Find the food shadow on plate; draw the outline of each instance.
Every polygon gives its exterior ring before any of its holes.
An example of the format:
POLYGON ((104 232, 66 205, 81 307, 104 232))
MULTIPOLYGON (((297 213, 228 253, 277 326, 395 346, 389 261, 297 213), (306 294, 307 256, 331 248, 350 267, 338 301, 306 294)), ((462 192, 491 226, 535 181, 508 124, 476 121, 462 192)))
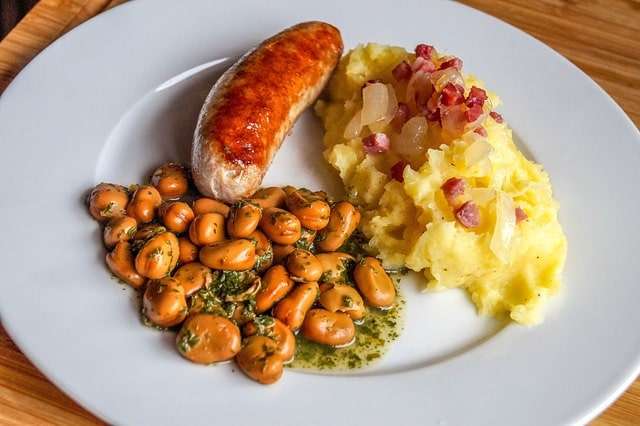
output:
POLYGON ((108 181, 123 184, 138 182, 147 182, 152 171, 161 164, 170 161, 189 165, 192 140, 199 113, 203 103, 212 86, 237 57, 233 56, 216 59, 194 67, 170 78, 142 97, 126 111, 111 132, 100 155, 96 169, 95 181, 108 181))

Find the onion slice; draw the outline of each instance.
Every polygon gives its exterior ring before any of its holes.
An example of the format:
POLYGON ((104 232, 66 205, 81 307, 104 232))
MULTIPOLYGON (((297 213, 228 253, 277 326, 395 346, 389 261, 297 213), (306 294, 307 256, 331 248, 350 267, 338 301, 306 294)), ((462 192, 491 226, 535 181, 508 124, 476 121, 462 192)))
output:
POLYGON ((403 125, 400 135, 392 141, 392 148, 398 155, 412 159, 418 157, 423 156, 427 148, 426 143, 426 139, 428 131, 428 123, 424 116, 414 116, 403 125))
POLYGON ((492 152, 492 148, 490 144, 483 140, 476 140, 467 147, 464 152, 465 167, 470 168, 482 161, 489 160, 489 156, 492 152))
POLYGON ((363 127, 361 118, 362 114, 362 110, 358 110, 354 115, 345 128, 343 135, 344 139, 350 140, 355 138, 359 136, 362 128, 363 127))
POLYGON ((490 249, 502 263, 509 263, 511 245, 515 229, 516 223, 515 206, 511 197, 503 192, 498 192, 496 200, 496 220, 494 229, 490 244, 490 249))
POLYGON ((389 108, 389 90, 385 84, 376 82, 377 83, 368 84, 362 91, 363 104, 361 120, 362 125, 368 125, 375 122, 384 120, 387 115, 389 108))

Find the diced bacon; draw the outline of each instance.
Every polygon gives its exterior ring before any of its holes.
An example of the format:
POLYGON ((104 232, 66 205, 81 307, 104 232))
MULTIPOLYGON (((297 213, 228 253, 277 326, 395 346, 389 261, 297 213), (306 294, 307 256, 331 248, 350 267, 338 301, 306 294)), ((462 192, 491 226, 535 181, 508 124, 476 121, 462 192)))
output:
POLYGON ((403 183, 404 179, 403 174, 404 170, 408 163, 406 161, 400 160, 391 167, 390 172, 391 177, 396 180, 403 183))
POLYGON ((405 103, 399 101, 397 110, 395 115, 391 122, 392 127, 396 130, 400 131, 405 122, 410 118, 410 110, 409 106, 405 103))
POLYGON ((450 205, 455 206, 456 204, 456 198, 464 194, 465 193, 466 185, 465 181, 463 179, 456 177, 452 177, 445 182, 441 187, 442 190, 446 198, 450 205))
POLYGON ((424 57, 417 57, 411 67, 411 68, 413 72, 422 71, 426 73, 431 73, 435 71, 435 65, 431 60, 423 58, 424 57))
POLYGON ((475 104, 477 105, 474 105, 466 111, 466 118, 467 122, 472 123, 476 121, 482 114, 483 113, 483 109, 481 105, 475 104))
POLYGON ((481 126, 474 130, 474 134, 475 133, 481 136, 486 137, 488 136, 488 134, 485 128, 481 126))
POLYGON ((471 108, 472 106, 477 105, 483 106, 485 101, 486 101, 487 97, 486 91, 482 89, 475 86, 472 86, 466 100, 466 105, 471 108))
POLYGON ((468 201, 463 204, 455 211, 455 215, 460 224, 467 228, 474 228, 480 225, 480 213, 478 208, 476 204, 472 201, 468 201))
POLYGON ((431 56, 435 53, 435 49, 433 46, 425 44, 418 44, 415 49, 415 53, 417 57, 421 57, 427 59, 431 59, 431 56))
POLYGON ((524 210, 520 207, 516 207, 515 210, 516 223, 518 223, 527 219, 528 219, 528 216, 524 210))
POLYGON ((496 122, 500 124, 504 122, 502 115, 494 111, 492 111, 491 110, 490 115, 496 122))
POLYGON ((412 73, 412 69, 410 64, 406 61, 403 61, 395 67, 392 71, 393 77, 398 81, 406 80, 410 79, 412 73))
POLYGON ((442 105, 449 106, 455 105, 463 103, 464 99, 464 90, 461 86, 451 83, 447 83, 442 90, 440 97, 440 101, 442 105))
POLYGON ((462 70, 463 62, 460 58, 454 57, 442 63, 438 69, 440 70, 453 67, 457 69, 458 71, 462 70))
POLYGON ((388 136, 384 133, 372 133, 364 138, 362 141, 364 150, 369 154, 376 154, 383 153, 389 150, 390 146, 390 140, 388 136))

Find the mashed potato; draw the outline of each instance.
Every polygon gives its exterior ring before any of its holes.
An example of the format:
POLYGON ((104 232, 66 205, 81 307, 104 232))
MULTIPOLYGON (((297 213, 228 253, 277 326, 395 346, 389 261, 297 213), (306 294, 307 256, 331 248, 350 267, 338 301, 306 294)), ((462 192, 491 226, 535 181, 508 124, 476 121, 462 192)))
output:
MULTIPOLYGON (((512 319, 517 322, 529 325, 541 322, 544 302, 559 289, 566 252, 566 240, 557 218, 558 206, 553 198, 549 177, 540 166, 526 159, 513 142, 512 132, 499 115, 488 114, 501 103, 497 96, 489 92, 476 131, 447 132, 444 124, 429 120, 428 129, 415 140, 421 149, 407 153, 407 139, 400 136, 407 130, 386 118, 361 128, 359 134, 352 138, 354 117, 362 112, 363 104, 362 88, 368 81, 377 80, 391 85, 398 100, 408 102, 410 80, 394 78, 392 71, 402 60, 414 65, 415 56, 401 48, 369 44, 355 49, 343 58, 329 86, 326 98, 316 103, 316 112, 324 122, 325 158, 338 172, 352 201, 361 207, 363 214, 361 229, 370 240, 370 250, 381 258, 387 267, 405 267, 425 274, 427 291, 459 287, 466 289, 480 314, 512 319), (442 186, 452 178, 464 180, 465 190, 461 200, 472 204, 477 221, 470 227, 459 215, 460 203, 451 201, 442 186), (388 135, 391 149, 380 148, 381 152, 373 152, 362 143, 373 132, 388 135)), ((462 75, 467 100, 472 86, 484 89, 482 82, 469 75, 462 75)), ((450 58, 437 53, 432 56, 436 67, 450 58)), ((416 105, 411 105, 412 115, 419 116, 416 105)), ((388 103, 394 102, 390 93, 388 103)))

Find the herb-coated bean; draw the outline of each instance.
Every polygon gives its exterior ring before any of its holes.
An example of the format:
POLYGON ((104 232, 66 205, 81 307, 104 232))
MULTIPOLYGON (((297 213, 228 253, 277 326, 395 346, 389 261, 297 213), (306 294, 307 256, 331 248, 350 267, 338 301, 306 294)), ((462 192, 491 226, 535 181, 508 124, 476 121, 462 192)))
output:
POLYGON ((353 275, 358 289, 368 304, 375 307, 382 308, 387 308, 393 305, 395 300, 396 292, 393 282, 378 260, 372 257, 365 257, 355 266, 353 275))
POLYGON ((246 201, 240 201, 233 205, 228 218, 227 219, 227 231, 231 238, 245 238, 255 231, 260 221, 262 214, 262 209, 256 205, 246 201))
POLYGON ((178 324, 183 321, 187 313, 187 304, 183 288, 174 278, 166 277, 159 280, 151 280, 148 284, 143 296, 143 313, 150 321, 159 326, 164 327, 169 327, 178 324))
POLYGON ((295 247, 307 250, 311 250, 313 246, 314 241, 317 235, 317 231, 305 228, 302 228, 300 237, 294 244, 295 247))
POLYGON ((217 213, 222 214, 226 219, 228 216, 230 211, 230 207, 226 204, 220 201, 209 198, 203 197, 196 199, 193 203, 193 211, 196 216, 201 215, 207 213, 217 213))
POLYGON ((225 240, 224 222, 225 222, 224 216, 218 213, 206 213, 195 217, 189 227, 189 238, 195 245, 200 246, 211 244, 225 240))
POLYGON ((347 201, 341 201, 332 207, 328 225, 320 231, 315 243, 320 251, 329 252, 338 250, 355 230, 360 222, 361 215, 357 208, 347 201))
POLYGON ((286 266, 292 279, 295 281, 318 281, 322 274, 322 266, 320 262, 311 252, 301 249, 296 249, 286 258, 286 266))
POLYGON ((333 287, 321 293, 319 301, 323 308, 331 312, 342 312, 346 313, 354 320, 358 320, 363 318, 365 313, 365 308, 363 299, 356 289, 348 285, 342 284, 335 284, 333 287))
POLYGON ((164 232, 153 237, 144 244, 138 253, 135 260, 135 265, 136 271, 141 275, 153 279, 159 279, 168 276, 176 266, 179 258, 179 246, 177 237, 172 233, 168 232, 164 232))
POLYGON ((283 365, 284 361, 278 352, 278 345, 273 339, 263 336, 251 336, 246 341, 243 347, 237 355, 235 359, 239 367, 247 376, 256 381, 263 384, 271 384, 279 380, 283 372, 283 365))
POLYGON ((145 278, 138 273, 135 268, 133 256, 130 243, 126 241, 121 241, 116 244, 114 249, 106 255, 106 261, 107 265, 113 274, 130 285, 135 288, 139 288, 146 282, 145 278))
POLYGON ((179 351, 186 359, 199 364, 208 364, 230 360, 241 350, 241 336, 238 327, 230 320, 221 316, 204 313, 200 313, 191 316, 186 320, 176 338, 176 345, 179 351))
POLYGON ((179 251, 179 264, 184 265, 193 262, 197 260, 199 251, 198 247, 191 242, 187 237, 178 237, 179 251))
POLYGON ((322 275, 318 282, 323 283, 344 283, 349 281, 349 272, 350 268, 355 262, 355 258, 349 254, 341 252, 332 252, 330 253, 318 253, 316 256, 322 266, 322 275))
POLYGON ((354 341, 355 333, 355 326, 350 316, 344 313, 338 312, 330 312, 324 309, 311 309, 306 316, 301 331, 306 338, 317 343, 333 346, 343 346, 348 345, 354 341))
POLYGON ((294 334, 286 325, 277 319, 267 316, 261 316, 247 323, 243 327, 243 333, 245 336, 260 335, 269 337, 275 340, 278 346, 278 353, 286 363, 292 360, 294 356, 296 343, 294 334))
POLYGON ((167 229, 163 226, 158 225, 151 223, 145 224, 137 227, 137 230, 135 234, 133 239, 139 241, 145 241, 154 236, 167 231, 167 229))
POLYGON ((115 217, 119 217, 125 215, 127 205, 129 201, 129 197, 127 189, 123 186, 107 183, 100 183, 92 190, 88 198, 89 210, 93 218, 100 222, 103 222, 115 217))
POLYGON ((294 282, 291 279, 286 269, 283 265, 274 265, 266 271, 262 278, 262 287, 256 295, 256 312, 261 313, 265 312, 272 308, 274 304, 278 302, 288 294, 294 286, 294 282))
POLYGON ((273 263, 273 249, 271 243, 264 233, 259 230, 255 230, 246 238, 255 242, 256 248, 256 254, 257 258, 256 263, 254 266, 256 272, 261 273, 267 270, 273 263))
POLYGON ((181 233, 187 230, 191 222, 194 220, 195 216, 193 211, 187 203, 178 201, 163 203, 159 210, 159 215, 165 227, 169 230, 175 233, 181 233))
POLYGON ((273 263, 280 263, 284 262, 289 254, 295 250, 295 245, 288 245, 272 244, 273 254, 273 263))
POLYGON ((239 239, 221 242, 201 248, 199 255, 200 262, 213 269, 236 271, 241 271, 251 269, 255 265, 256 259, 255 245, 252 241, 245 239, 239 239))
POLYGON ((136 219, 138 223, 150 223, 155 217, 156 211, 162 202, 162 197, 155 187, 147 185, 138 186, 133 195, 131 200, 128 204, 126 210, 128 215, 136 219))
POLYGON ((208 287, 213 281, 213 275, 211 269, 198 262, 192 262, 178 268, 174 274, 174 278, 178 281, 183 288, 186 296, 190 296, 202 287, 208 287))
POLYGON ((273 207, 263 209, 262 217, 260 221, 260 227, 267 236, 275 243, 283 245, 293 244, 300 238, 301 232, 301 225, 299 219, 291 213, 285 210, 273 207))
POLYGON ((282 207, 285 203, 285 199, 286 195, 283 189, 279 187, 269 187, 267 188, 263 188, 259 190, 254 194, 250 200, 264 209, 270 207, 282 207))
POLYGON ((155 170, 152 175, 150 180, 152 185, 157 188, 163 199, 174 199, 179 198, 188 191, 188 178, 186 169, 181 165, 173 163, 166 163, 155 170))
POLYGON ((292 190, 287 194, 286 201, 287 208, 298 218, 304 227, 313 230, 320 230, 328 225, 330 214, 330 206, 326 201, 310 191, 305 189, 292 190))
POLYGON ((292 331, 298 330, 302 324, 307 313, 313 304, 319 292, 318 284, 315 282, 310 282, 306 283, 302 283, 292 290, 285 298, 278 302, 274 309, 274 317, 286 324, 292 331))
POLYGON ((131 240, 134 236, 137 230, 137 223, 135 219, 128 216, 121 216, 110 220, 104 229, 103 236, 103 240, 107 248, 113 248, 118 242, 131 240))

